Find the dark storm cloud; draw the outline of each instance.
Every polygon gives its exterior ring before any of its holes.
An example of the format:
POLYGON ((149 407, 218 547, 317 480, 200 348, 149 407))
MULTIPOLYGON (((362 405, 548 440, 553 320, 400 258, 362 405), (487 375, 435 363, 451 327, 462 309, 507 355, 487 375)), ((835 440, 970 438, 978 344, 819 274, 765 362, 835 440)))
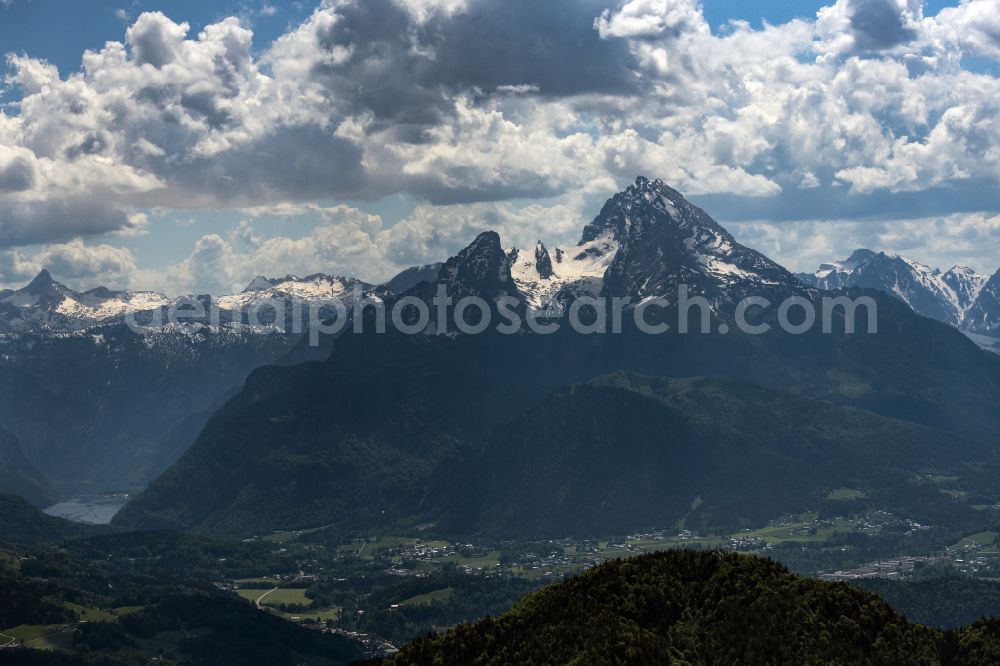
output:
POLYGON ((356 196, 363 186, 362 148, 317 126, 286 127, 218 156, 199 158, 191 161, 185 168, 168 171, 164 165, 163 171, 169 173, 171 185, 190 192, 193 198, 197 198, 207 182, 212 184, 211 196, 219 202, 237 206, 261 204, 279 199, 304 200, 320 197, 356 196))
POLYGON ((6 155, 0 151, 0 194, 5 193, 18 192, 31 189, 35 185, 37 178, 34 156, 23 150, 21 151, 11 151, 12 155, 6 155))
POLYGON ((855 44, 858 49, 864 51, 879 51, 912 41, 917 37, 916 32, 908 23, 902 9, 895 0, 852 0, 851 5, 850 22, 855 38, 855 44))
POLYGON ((0 201, 0 248, 63 240, 83 235, 92 235, 127 229, 133 226, 127 211, 114 204, 85 197, 76 196, 57 200, 25 202, 10 202, 0 201))
MULTIPOLYGON (((358 108, 372 111, 378 121, 406 126, 438 123, 454 94, 476 88, 488 94, 503 86, 536 85, 538 96, 558 97, 590 93, 621 95, 637 93, 634 59, 625 40, 602 40, 593 25, 604 3, 587 0, 510 0, 503 2, 472 0, 466 10, 451 15, 435 14, 422 24, 415 24, 410 13, 390 0, 368 0, 338 8, 339 20, 316 35, 323 49, 352 48, 351 58, 345 63, 320 62, 313 71, 341 100, 348 99, 358 108)), ((408 131, 419 141, 419 132, 408 131)))
POLYGON ((477 86, 488 91, 508 84, 536 84, 541 95, 557 97, 587 93, 636 94, 636 64, 625 40, 601 40, 593 22, 607 3, 584 0, 556 0, 545 2, 530 0, 509 0, 505 2, 478 0, 471 4, 468 12, 455 15, 447 27, 447 33, 439 48, 439 67, 434 70, 438 82, 453 82, 477 86))

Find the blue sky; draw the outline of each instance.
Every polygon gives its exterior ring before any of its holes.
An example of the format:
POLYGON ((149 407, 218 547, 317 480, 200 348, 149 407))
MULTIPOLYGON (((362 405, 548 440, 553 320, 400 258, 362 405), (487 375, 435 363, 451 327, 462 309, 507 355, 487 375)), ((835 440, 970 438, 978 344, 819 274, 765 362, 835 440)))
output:
POLYGON ((332 272, 379 280, 408 265, 445 258, 486 227, 497 228, 509 244, 571 244, 602 201, 640 174, 664 178, 725 223, 738 238, 799 271, 865 244, 945 267, 961 262, 991 274, 1000 264, 1000 205, 997 110, 1000 1, 839 0, 832 2, 698 0, 509 0, 334 0, 329 3, 10 0, 0 3, 0 50, 11 55, 0 103, 0 286, 18 284, 47 264, 66 282, 154 288, 166 291, 229 291, 258 274, 332 272), (85 50, 90 52, 85 76, 79 75, 85 50))
POLYGON ((254 26, 255 40, 263 45, 284 33, 291 21, 301 21, 313 10, 313 3, 249 3, 222 1, 172 0, 168 3, 146 2, 109 2, 105 0, 10 0, 9 4, 0 7, 0 42, 6 52, 24 52, 48 60, 65 72, 79 68, 82 51, 99 49, 107 40, 121 40, 129 22, 144 11, 163 11, 178 21, 188 21, 195 34, 206 25, 229 16, 240 16, 254 26), (264 7, 272 7, 275 13, 260 13, 264 7))

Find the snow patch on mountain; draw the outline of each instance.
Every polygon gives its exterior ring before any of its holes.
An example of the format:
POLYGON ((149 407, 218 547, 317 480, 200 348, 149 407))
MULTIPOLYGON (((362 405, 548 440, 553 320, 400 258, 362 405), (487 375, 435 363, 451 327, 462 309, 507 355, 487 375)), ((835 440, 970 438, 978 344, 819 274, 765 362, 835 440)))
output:
POLYGON ((967 312, 963 323, 963 327, 965 331, 1000 339, 1000 270, 982 286, 974 303, 967 312))
POLYGON ((533 250, 513 249, 507 251, 511 261, 511 275, 527 305, 539 310, 552 306, 562 306, 581 296, 597 296, 602 292, 604 276, 616 256, 620 246, 611 233, 607 233, 573 248, 554 247, 550 252, 540 241, 533 250))
POLYGON ((223 310, 238 311, 266 301, 287 301, 331 303, 341 300, 346 302, 363 297, 374 290, 374 286, 353 278, 321 274, 316 274, 301 278, 291 275, 279 279, 255 278, 241 294, 222 296, 216 299, 217 306, 223 310))
POLYGON ((166 306, 170 303, 170 299, 159 293, 143 291, 144 292, 118 292, 109 298, 99 298, 85 294, 81 295, 68 296, 56 307, 56 312, 72 319, 102 321, 126 315, 130 313, 147 311, 166 306))

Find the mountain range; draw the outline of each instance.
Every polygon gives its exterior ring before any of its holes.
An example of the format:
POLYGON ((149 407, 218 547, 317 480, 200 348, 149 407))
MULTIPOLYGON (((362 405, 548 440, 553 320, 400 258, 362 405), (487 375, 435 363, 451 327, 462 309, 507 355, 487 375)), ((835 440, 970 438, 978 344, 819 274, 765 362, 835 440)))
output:
MULTIPOLYGON (((149 324, 151 316, 170 308, 182 308, 187 304, 200 302, 220 309, 220 321, 238 330, 271 333, 265 326, 274 322, 274 309, 263 311, 264 304, 277 304, 289 311, 292 303, 331 303, 349 298, 356 293, 369 297, 377 288, 356 279, 317 273, 303 278, 291 275, 281 278, 256 277, 241 293, 216 297, 191 295, 173 298, 158 293, 145 291, 113 291, 104 287, 78 292, 54 280, 49 272, 43 269, 29 284, 20 289, 0 291, 0 334, 99 334, 102 327, 124 324, 130 314, 137 323, 149 324), (238 327, 242 323, 246 323, 249 313, 259 309, 260 326, 238 327)), ((171 323, 165 318, 155 320, 157 333, 171 323)), ((183 317, 183 320, 197 323, 209 317, 183 317)))
POLYGON ((959 476, 970 493, 992 494, 1000 432, 1000 360, 985 353, 952 327, 919 315, 896 296, 852 286, 845 293, 874 299, 879 334, 848 334, 841 315, 827 333, 743 335, 724 331, 742 297, 761 294, 773 302, 793 295, 817 305, 827 294, 740 243, 705 213, 661 182, 641 178, 604 205, 575 248, 547 248, 540 244, 530 253, 505 249, 497 233, 485 232, 438 269, 436 282, 420 282, 401 294, 385 293, 387 306, 407 297, 429 301, 442 286, 453 299, 474 294, 494 303, 511 296, 523 309, 551 297, 564 305, 585 294, 631 299, 632 307, 662 295, 676 311, 675 288, 682 283, 711 304, 709 333, 648 335, 626 321, 621 335, 586 335, 563 327, 549 335, 522 328, 515 334, 443 335, 430 320, 419 335, 373 331, 336 337, 326 360, 258 369, 210 420, 186 453, 115 518, 120 527, 211 530, 243 536, 333 523, 346 529, 432 525, 450 533, 540 534, 695 523, 703 527, 744 526, 793 509, 816 508, 832 488, 850 484, 869 492, 875 505, 895 503, 910 515, 962 521, 972 508, 906 488, 917 472, 959 476))
POLYGON ((946 323, 976 335, 997 337, 1000 326, 1000 271, 992 276, 980 275, 972 268, 956 266, 946 271, 930 267, 908 258, 860 248, 844 261, 823 263, 815 273, 797 275, 803 282, 820 289, 831 290, 853 287, 877 289, 897 297, 920 314, 946 323))
MULTIPOLYGON (((991 277, 958 265, 944 272, 901 256, 860 248, 845 260, 823 263, 816 272, 793 274, 761 254, 743 246, 709 216, 663 182, 639 177, 634 184, 608 201, 597 218, 586 226, 576 247, 548 247, 540 240, 533 249, 505 248, 504 269, 522 302, 536 310, 551 306, 563 309, 579 296, 615 296, 640 300, 676 292, 677 285, 688 284, 691 293, 707 295, 718 315, 749 294, 772 299, 804 294, 809 289, 832 291, 853 287, 880 290, 901 300, 918 313, 978 335, 1000 336, 1000 271, 991 277), (656 254, 643 254, 654 246, 656 254), (672 224, 657 223, 667 217, 672 224)), ((192 302, 219 308, 222 323, 246 333, 293 332, 291 317, 294 305, 320 304, 320 320, 332 315, 332 303, 343 303, 350 309, 356 301, 401 295, 421 283, 439 283, 443 262, 410 268, 379 286, 355 278, 320 273, 302 277, 291 275, 280 278, 257 277, 238 295, 170 297, 150 291, 114 291, 101 286, 80 293, 56 281, 46 269, 21 289, 0 291, 0 335, 25 334, 42 335, 99 334, 102 327, 121 324, 129 314, 144 323, 154 314, 192 302), (289 321, 275 322, 276 305, 289 321)), ((184 317, 198 330, 208 317, 184 317)))
POLYGON ((113 291, 101 286, 84 292, 77 292, 54 280, 49 272, 43 269, 31 282, 22 289, 0 291, 0 333, 37 332, 41 331, 62 332, 77 330, 96 324, 112 321, 132 312, 152 310, 167 305, 169 299, 159 294, 148 292, 113 291))

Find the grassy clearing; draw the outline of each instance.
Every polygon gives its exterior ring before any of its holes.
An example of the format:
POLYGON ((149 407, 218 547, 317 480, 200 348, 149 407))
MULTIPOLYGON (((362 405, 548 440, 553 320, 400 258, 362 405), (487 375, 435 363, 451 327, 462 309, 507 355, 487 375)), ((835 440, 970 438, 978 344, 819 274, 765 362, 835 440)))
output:
POLYGON ((496 567, 499 563, 500 554, 499 551, 492 551, 484 555, 469 558, 458 555, 457 563, 462 566, 470 567, 475 569, 496 567))
POLYGON ((830 491, 826 496, 825 500, 850 500, 863 499, 867 497, 867 494, 862 491, 850 488, 837 488, 830 491))
POLYGON ((254 602, 269 590, 263 589, 250 589, 242 588, 235 591, 239 596, 251 602, 254 602))
POLYGON ((341 609, 337 607, 323 609, 316 609, 295 613, 284 612, 274 608, 267 608, 268 611, 286 620, 301 622, 307 622, 324 623, 328 620, 337 620, 340 615, 341 609))
POLYGON ((262 538, 262 541, 271 543, 284 544, 294 541, 299 537, 300 533, 298 532, 276 532, 262 538))
POLYGON ((74 627, 63 625, 44 626, 38 625, 22 625, 11 629, 6 629, 0 632, 15 639, 16 644, 23 640, 24 645, 34 649, 50 651, 71 649, 73 645, 74 627))
POLYGON ((105 622, 114 621, 120 617, 141 611, 145 607, 139 606, 123 607, 112 609, 101 609, 83 606, 66 602, 65 606, 76 613, 81 621, 96 622, 105 622))
POLYGON ((978 544, 984 547, 981 552, 985 553, 998 552, 998 541, 1000 541, 1000 533, 993 531, 984 531, 967 536, 952 546, 952 548, 959 549, 978 544))
POLYGON ((423 545, 429 548, 436 549, 443 549, 449 546, 448 541, 431 540, 429 541, 422 541, 423 545))
POLYGON ((732 535, 733 538, 739 538, 754 537, 762 539, 769 543, 798 542, 822 542, 832 537, 835 532, 849 531, 849 525, 845 519, 838 519, 832 527, 816 528, 815 530, 812 521, 792 523, 780 526, 772 526, 747 532, 739 532, 732 535))
POLYGON ((313 602, 306 596, 306 589, 299 589, 281 588, 271 593, 262 601, 262 605, 274 605, 299 604, 307 606, 313 602))
POLYGON ((935 484, 933 485, 944 486, 952 485, 959 481, 960 477, 952 475, 922 474, 917 474, 911 479, 918 483, 935 484))
POLYGON ((454 588, 449 587, 419 595, 414 596, 400 602, 400 605, 424 605, 446 600, 450 598, 454 592, 454 588))
MULTIPOLYGON (((314 602, 306 596, 306 589, 302 588, 254 589, 243 588, 234 591, 241 597, 253 603, 262 598, 261 606, 268 607, 296 604, 304 606, 308 606, 314 602)), ((311 613, 313 611, 303 611, 311 613)))

